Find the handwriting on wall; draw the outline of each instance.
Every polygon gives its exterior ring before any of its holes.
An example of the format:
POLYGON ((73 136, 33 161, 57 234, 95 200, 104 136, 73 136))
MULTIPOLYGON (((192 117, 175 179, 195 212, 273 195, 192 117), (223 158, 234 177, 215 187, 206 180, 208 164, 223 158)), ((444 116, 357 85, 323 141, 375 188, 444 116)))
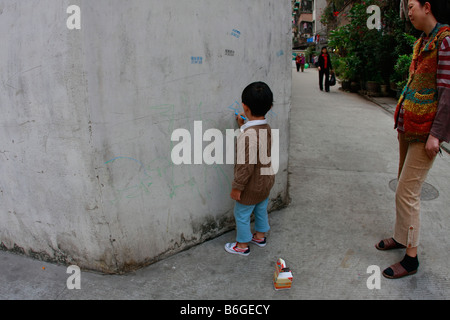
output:
POLYGON ((226 49, 225 51, 225 55, 228 56, 233 56, 235 55, 235 51, 234 50, 226 49))

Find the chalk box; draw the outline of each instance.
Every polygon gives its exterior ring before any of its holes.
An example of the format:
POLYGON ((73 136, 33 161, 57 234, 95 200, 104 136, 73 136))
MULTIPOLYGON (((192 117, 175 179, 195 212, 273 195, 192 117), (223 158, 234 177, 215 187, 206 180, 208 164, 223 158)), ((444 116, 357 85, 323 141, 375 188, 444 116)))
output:
POLYGON ((291 270, 287 267, 285 261, 281 258, 277 260, 277 261, 275 269, 273 281, 275 290, 290 289, 292 285, 293 280, 293 276, 291 270))

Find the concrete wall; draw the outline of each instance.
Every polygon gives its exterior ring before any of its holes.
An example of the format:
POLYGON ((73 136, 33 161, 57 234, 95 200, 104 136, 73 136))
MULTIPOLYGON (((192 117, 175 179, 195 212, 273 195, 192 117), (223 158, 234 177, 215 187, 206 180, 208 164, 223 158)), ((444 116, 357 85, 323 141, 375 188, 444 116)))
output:
POLYGON ((289 0, 236 0, 218 1, 196 0, 92 0, 65 1, 43 0, 24 1, 2 0, 0 4, 0 104, 0 248, 44 259, 109 273, 126 272, 150 263, 234 228, 233 203, 229 196, 234 165, 173 165, 170 152, 176 143, 171 141, 171 133, 178 128, 185 128, 193 134, 194 121, 202 121, 203 130, 236 128, 233 109, 238 107, 243 87, 254 81, 265 81, 272 88, 275 98, 274 110, 267 116, 271 127, 280 129, 280 167, 271 196, 271 209, 287 202, 287 172, 291 86, 291 16, 289 0), (67 9, 71 4, 81 7, 81 30, 69 30, 66 25, 67 9))

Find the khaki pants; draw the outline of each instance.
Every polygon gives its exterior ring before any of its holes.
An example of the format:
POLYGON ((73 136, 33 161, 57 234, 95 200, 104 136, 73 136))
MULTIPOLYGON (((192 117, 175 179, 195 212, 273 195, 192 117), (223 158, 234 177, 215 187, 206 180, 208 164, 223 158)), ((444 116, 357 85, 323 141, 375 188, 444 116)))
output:
POLYGON ((420 221, 420 198, 422 186, 433 164, 435 158, 430 160, 425 151, 425 144, 418 142, 409 142, 404 139, 404 134, 399 134, 399 150, 400 155, 398 179, 398 183, 396 191, 396 218, 394 236, 395 240, 409 248, 417 247, 419 243, 420 221))

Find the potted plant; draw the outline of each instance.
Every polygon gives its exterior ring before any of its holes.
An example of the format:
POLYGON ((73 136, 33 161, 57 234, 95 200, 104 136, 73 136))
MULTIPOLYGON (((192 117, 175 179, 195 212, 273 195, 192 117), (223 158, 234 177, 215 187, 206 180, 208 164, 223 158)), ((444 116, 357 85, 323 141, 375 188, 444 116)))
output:
POLYGON ((361 88, 360 82, 361 80, 361 74, 362 64, 360 58, 355 55, 356 54, 350 53, 344 58, 346 62, 346 68, 345 73, 350 83, 350 92, 355 93, 359 92, 361 88))
POLYGON ((394 73, 391 79, 395 81, 397 94, 397 98, 399 98, 404 88, 407 83, 409 73, 409 69, 411 62, 412 58, 412 54, 408 55, 400 55, 394 68, 394 73))
POLYGON ((381 75, 377 72, 376 72, 369 77, 370 81, 369 79, 366 83, 366 88, 368 95, 374 96, 378 96, 380 93, 380 83, 382 83, 381 75))
POLYGON ((352 93, 356 93, 360 90, 360 86, 358 82, 359 81, 353 80, 350 83, 350 90, 352 93))
POLYGON ((378 82, 376 81, 372 81, 370 80, 366 82, 366 88, 368 95, 375 96, 376 96, 379 94, 380 90, 380 86, 378 82))
POLYGON ((389 86, 385 84, 380 84, 381 94, 384 98, 385 97, 389 95, 389 86))
POLYGON ((346 60, 344 57, 334 56, 333 59, 333 64, 336 77, 340 80, 341 86, 343 91, 350 91, 350 71, 347 64, 346 60))

